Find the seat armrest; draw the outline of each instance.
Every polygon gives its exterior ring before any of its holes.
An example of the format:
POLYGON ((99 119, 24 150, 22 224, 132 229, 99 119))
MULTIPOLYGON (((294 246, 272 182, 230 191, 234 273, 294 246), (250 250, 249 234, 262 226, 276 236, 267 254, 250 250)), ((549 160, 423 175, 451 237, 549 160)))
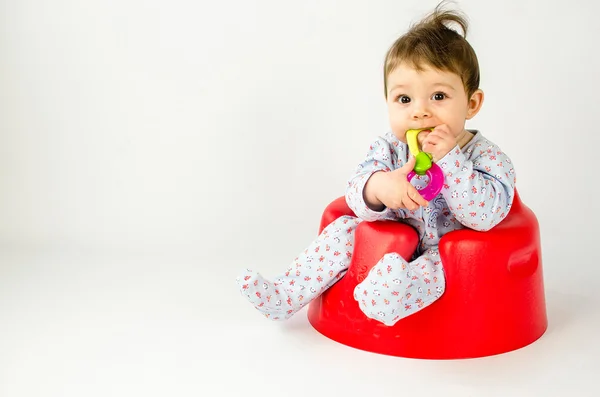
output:
POLYGON ((344 195, 332 201, 324 210, 321 218, 321 222, 319 228, 319 235, 324 228, 337 219, 342 216, 356 216, 353 211, 349 208, 347 204, 344 195))
MULTIPOLYGON (((507 271, 516 276, 526 276, 532 274, 536 269, 539 262, 540 241, 539 236, 539 224, 533 212, 519 201, 511 210, 506 218, 486 233, 469 229, 462 229, 450 232, 443 236, 440 242, 440 255, 447 273, 466 272, 475 271, 464 264, 476 264, 488 261, 507 264, 507 271)), ((477 272, 488 272, 505 271, 500 269, 490 269, 485 266, 477 266, 477 272)))

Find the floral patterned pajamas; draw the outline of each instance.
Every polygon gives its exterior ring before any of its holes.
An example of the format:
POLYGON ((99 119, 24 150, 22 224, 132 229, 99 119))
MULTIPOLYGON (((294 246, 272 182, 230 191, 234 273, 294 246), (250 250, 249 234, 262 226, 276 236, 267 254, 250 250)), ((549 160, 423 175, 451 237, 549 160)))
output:
MULTIPOLYGON (((243 293, 256 308, 267 317, 276 320, 287 319, 315 298, 344 275, 350 264, 354 242, 355 230, 361 219, 344 215, 328 225, 311 245, 297 257, 283 274, 274 278, 274 282, 264 279, 260 274, 247 269, 237 279, 243 293)), ((399 319, 417 311, 431 303, 443 293, 444 279, 437 250, 431 249, 409 264, 396 253, 387 254, 371 271, 366 279, 356 287, 354 295, 365 315, 390 325, 399 319)))
POLYGON ((354 289, 354 299, 358 301, 360 309, 369 317, 377 320, 387 325, 393 325, 399 320, 428 306, 436 300, 444 293, 445 281, 438 250, 430 249, 408 264, 398 253, 388 253, 371 269, 367 277, 354 289))
MULTIPOLYGON (((465 227, 481 231, 489 230, 505 218, 510 209, 514 195, 515 173, 510 159, 494 144, 474 130, 474 137, 461 150, 458 146, 437 162, 444 172, 445 182, 441 193, 425 207, 413 211, 385 209, 378 213, 368 208, 363 199, 364 186, 372 174, 379 171, 391 171, 401 167, 408 159, 408 147, 391 133, 377 139, 370 147, 366 157, 349 181, 346 193, 346 201, 357 217, 344 216, 331 223, 304 252, 295 259, 285 273, 277 277, 271 282, 252 270, 246 270, 237 278, 240 290, 255 307, 267 317, 276 320, 287 319, 318 296, 346 273, 352 256, 356 226, 363 221, 393 220, 405 222, 418 230, 420 243, 409 263, 395 253, 387 253, 371 270, 367 276, 354 290, 354 297, 365 315, 391 326, 401 319, 428 306, 442 295, 446 286, 442 264, 439 256, 438 245, 443 234, 465 227)), ((427 178, 417 176, 412 183, 419 189, 427 185, 427 178)))
POLYGON ((344 216, 339 218, 326 227, 312 244, 294 260, 284 274, 274 278, 274 282, 266 281, 260 274, 247 269, 237 278, 242 292, 259 311, 269 318, 276 320, 287 319, 320 294, 344 275, 348 268, 351 260, 354 242, 355 228, 361 222, 358 218, 344 216))

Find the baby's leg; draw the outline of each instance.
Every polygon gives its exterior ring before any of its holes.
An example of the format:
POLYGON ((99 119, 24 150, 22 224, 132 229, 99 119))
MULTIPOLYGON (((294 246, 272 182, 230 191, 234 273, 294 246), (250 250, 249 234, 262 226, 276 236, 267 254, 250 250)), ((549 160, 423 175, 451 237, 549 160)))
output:
POLYGON ((274 282, 266 280, 258 273, 248 269, 243 272, 237 279, 241 291, 256 308, 268 318, 275 320, 282 320, 290 317, 304 306, 309 303, 344 275, 349 265, 353 250, 355 230, 361 219, 348 216, 342 216, 327 226, 312 244, 294 260, 286 272, 274 278, 274 282))
POLYGON ((423 255, 409 263, 396 253, 388 253, 371 269, 365 280, 356 286, 354 292, 354 298, 358 301, 360 309, 369 317, 391 326, 401 319, 410 315, 428 306, 436 300, 443 294, 445 287, 445 278, 437 247, 427 250, 423 255))

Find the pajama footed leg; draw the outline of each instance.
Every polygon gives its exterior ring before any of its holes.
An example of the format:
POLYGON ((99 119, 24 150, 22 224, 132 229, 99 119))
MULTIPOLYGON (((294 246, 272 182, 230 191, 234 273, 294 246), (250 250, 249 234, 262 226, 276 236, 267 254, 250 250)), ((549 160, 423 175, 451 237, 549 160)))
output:
POLYGON ((293 300, 285 293, 280 284, 274 283, 263 278, 260 274, 249 269, 247 269, 240 274, 237 280, 242 292, 256 309, 272 320, 284 320, 292 316, 298 308, 294 310, 293 300))
POLYGON ((396 253, 388 253, 371 269, 367 277, 355 287, 354 298, 358 303, 360 308, 366 316, 381 322, 389 326, 393 325, 399 320, 417 312, 428 306, 436 300, 443 294, 445 287, 445 279, 437 248, 433 248, 428 250, 420 257, 409 263, 396 253))
POLYGON ((324 291, 336 282, 346 273, 352 256, 354 241, 355 230, 360 221, 357 217, 343 216, 328 225, 311 245, 295 259, 289 267, 286 272, 270 281, 266 279, 257 272, 249 269, 244 270, 237 279, 240 291, 256 309, 268 318, 274 320, 284 320, 289 318, 317 297, 324 291))

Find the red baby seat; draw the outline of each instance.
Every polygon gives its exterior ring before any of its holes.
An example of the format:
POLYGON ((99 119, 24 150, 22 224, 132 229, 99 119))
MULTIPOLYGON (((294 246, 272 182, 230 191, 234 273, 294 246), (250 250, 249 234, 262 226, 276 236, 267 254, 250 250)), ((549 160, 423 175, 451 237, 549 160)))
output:
MULTIPOLYGON (((310 304, 308 310, 308 320, 316 330, 333 340, 352 347, 377 353, 403 357, 429 359, 456 359, 482 357, 506 352, 526 346, 541 337, 547 328, 547 320, 542 270, 539 225, 533 212, 515 195, 513 206, 506 219, 488 232, 463 229, 447 233, 440 241, 439 248, 446 278, 446 290, 440 299, 422 310, 399 321, 392 327, 364 316, 353 296, 354 287, 366 277, 368 272, 386 253, 397 252, 408 260, 418 245, 417 231, 405 224, 392 221, 362 222, 356 229, 354 250, 350 266, 345 276, 310 304)), ((319 233, 334 220, 343 215, 354 215, 347 205, 343 196, 330 203, 323 213, 319 233)))

